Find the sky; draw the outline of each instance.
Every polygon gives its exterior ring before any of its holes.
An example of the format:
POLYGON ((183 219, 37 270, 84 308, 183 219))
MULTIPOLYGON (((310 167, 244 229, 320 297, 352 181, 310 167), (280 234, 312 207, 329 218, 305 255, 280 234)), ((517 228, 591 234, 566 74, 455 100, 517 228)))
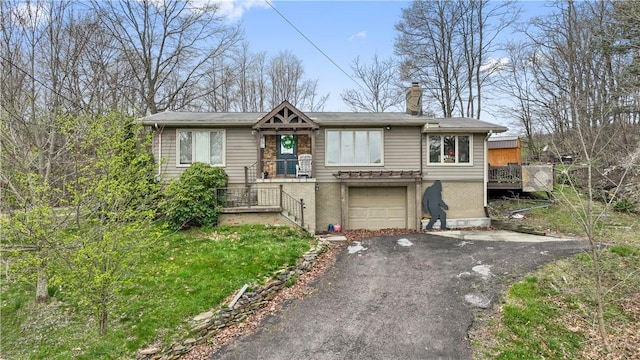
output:
MULTIPOLYGON (((394 25, 400 21, 402 9, 410 7, 411 1, 389 0, 368 0, 350 1, 332 0, 316 1, 294 0, 270 0, 275 10, 264 0, 222 0, 223 7, 231 20, 241 22, 246 39, 249 43, 251 51, 256 53, 266 51, 269 56, 274 56, 283 51, 290 51, 302 61, 306 79, 318 80, 318 96, 330 95, 323 111, 351 111, 340 99, 340 94, 343 90, 359 88, 357 84, 345 73, 351 74, 351 63, 359 56, 362 63, 369 64, 376 53, 381 60, 394 55, 394 42, 397 35, 394 25)), ((539 14, 544 11, 545 3, 541 1, 523 1, 519 3, 523 10, 523 18, 539 14)), ((499 114, 484 111, 481 119, 507 126, 511 120, 500 118, 499 114)))
MULTIPOLYGON (((290 51, 302 61, 306 79, 318 80, 318 96, 329 94, 329 98, 324 108, 325 111, 350 111, 348 107, 341 102, 340 93, 345 89, 359 87, 344 72, 351 74, 351 64, 359 55, 362 62, 368 64, 376 53, 380 59, 385 59, 393 55, 394 38, 396 34, 394 24, 400 20, 401 9, 409 6, 411 2, 403 1, 271 1, 275 10, 264 1, 233 1, 233 15, 241 22, 244 30, 245 38, 249 43, 251 51, 256 53, 264 51, 270 56, 274 56, 283 51, 290 51)), ((232 4, 226 1, 227 7, 232 4)))

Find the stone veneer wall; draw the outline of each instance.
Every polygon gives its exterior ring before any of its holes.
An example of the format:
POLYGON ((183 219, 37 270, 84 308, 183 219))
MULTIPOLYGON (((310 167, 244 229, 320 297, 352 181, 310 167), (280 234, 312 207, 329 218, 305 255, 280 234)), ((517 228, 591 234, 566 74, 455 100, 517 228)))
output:
MULTIPOLYGON (((273 178, 276 177, 276 166, 277 142, 276 137, 281 135, 265 135, 265 147, 263 150, 264 170, 269 174, 269 178, 273 178)), ((311 140, 309 135, 297 135, 297 154, 311 154, 311 140)))
POLYGON ((276 273, 274 278, 266 284, 243 294, 232 308, 224 308, 203 313, 191 320, 191 329, 192 337, 161 348, 154 346, 138 351, 135 359, 146 360, 174 360, 189 352, 194 346, 205 343, 225 328, 242 322, 250 315, 269 304, 270 300, 274 298, 277 292, 287 287, 288 283, 300 275, 309 271, 315 264, 319 255, 328 250, 329 246, 328 242, 320 242, 317 246, 306 252, 296 266, 291 266, 276 273))

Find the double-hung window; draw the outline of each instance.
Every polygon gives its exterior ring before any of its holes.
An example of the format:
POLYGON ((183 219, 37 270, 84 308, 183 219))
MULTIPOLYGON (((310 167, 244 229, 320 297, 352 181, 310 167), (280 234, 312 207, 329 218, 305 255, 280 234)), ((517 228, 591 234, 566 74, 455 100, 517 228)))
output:
POLYGON ((428 135, 429 153, 428 162, 431 164, 471 164, 471 150, 472 148, 470 135, 428 135))
POLYGON ((225 166, 225 134, 224 130, 206 130, 184 129, 177 129, 177 166, 188 166, 195 162, 200 162, 216 166, 225 166))
POLYGON ((371 166, 379 166, 383 165, 383 132, 381 129, 369 130, 357 130, 326 130, 326 164, 338 166, 348 165, 371 166))

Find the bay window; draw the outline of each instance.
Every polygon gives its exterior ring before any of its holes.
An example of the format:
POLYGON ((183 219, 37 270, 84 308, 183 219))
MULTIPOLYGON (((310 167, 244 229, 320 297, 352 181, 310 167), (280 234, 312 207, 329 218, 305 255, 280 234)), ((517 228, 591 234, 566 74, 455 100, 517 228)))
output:
POLYGON ((197 130, 177 129, 177 166, 188 166, 195 162, 200 162, 217 166, 225 166, 225 134, 224 130, 197 130))

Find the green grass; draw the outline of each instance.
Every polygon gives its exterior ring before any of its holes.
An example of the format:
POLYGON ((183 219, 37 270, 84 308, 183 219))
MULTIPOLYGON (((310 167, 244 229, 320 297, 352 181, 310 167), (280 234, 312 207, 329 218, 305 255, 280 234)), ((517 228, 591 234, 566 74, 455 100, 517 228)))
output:
MULTIPOLYGON (((584 229, 576 218, 578 214, 568 208, 567 204, 578 204, 585 201, 585 196, 576 194, 571 188, 557 186, 554 192, 556 201, 545 201, 542 195, 538 198, 532 198, 518 197, 511 199, 492 201, 489 207, 491 217, 500 220, 508 220, 508 211, 533 207, 545 204, 549 204, 548 208, 537 208, 521 212, 526 217, 516 222, 538 231, 557 233, 567 236, 584 237, 584 229)), ((640 244, 640 226, 639 215, 608 210, 605 216, 595 226, 596 234, 596 240, 608 243, 623 243, 640 244)), ((594 201, 594 207, 596 214, 604 209, 604 204, 594 201)))
POLYGON ((132 358, 137 349, 146 347, 157 341, 167 345, 171 340, 188 336, 187 320, 200 313, 216 307, 245 284, 261 284, 277 270, 295 263, 302 253, 308 250, 314 239, 303 232, 285 227, 255 226, 243 226, 193 230, 169 234, 147 250, 135 272, 136 282, 121 294, 116 310, 110 319, 108 333, 103 337, 98 335, 96 322, 80 309, 73 306, 73 299, 66 298, 64 289, 51 289, 54 295, 50 304, 43 306, 34 305, 33 287, 24 284, 8 282, 3 279, 0 312, 1 336, 0 358, 15 359, 109 359, 132 358))
POLYGON ((550 320, 561 316, 561 310, 551 299, 557 292, 538 283, 537 277, 531 276, 512 286, 506 296, 502 314, 502 323, 503 329, 499 334, 500 338, 506 343, 493 349, 497 359, 538 359, 561 358, 571 355, 575 355, 585 337, 580 334, 573 332, 550 320))
MULTIPOLYGON (((483 359, 579 359, 589 331, 595 331, 594 325, 595 301, 594 297, 595 285, 591 272, 593 267, 586 255, 582 255, 562 260, 545 266, 509 288, 498 312, 485 323, 485 331, 480 335, 474 335, 474 344, 476 348, 476 358, 483 359)), ((632 245, 616 245, 602 252, 602 263, 606 265, 603 282, 608 291, 606 297, 605 319, 610 333, 622 332, 625 327, 635 326, 635 319, 622 308, 621 302, 634 296, 640 287, 640 274, 633 275, 632 270, 640 268, 640 248, 632 245)))
MULTIPOLYGON (((590 252, 581 254, 546 265, 520 282, 511 285, 497 311, 483 320, 483 326, 473 332, 471 337, 476 351, 474 358, 479 359, 579 359, 584 357, 582 353, 586 344, 595 339, 589 335, 595 334, 595 283, 594 268, 590 252)), ((624 302, 637 296, 640 286, 640 242, 639 215, 608 211, 608 218, 597 226, 596 240, 609 244, 600 253, 603 287, 606 291, 605 302, 605 319, 609 333, 624 339, 624 330, 636 327, 636 320, 622 308, 624 302)), ((522 224, 543 231, 548 229, 566 235, 573 235, 583 239, 583 232, 565 207, 553 202, 549 208, 526 211, 522 224)), ((500 200, 493 204, 494 215, 504 214, 508 210, 540 205, 539 201, 524 199, 500 200)), ((580 200, 571 192, 562 189, 559 195, 575 202, 580 200)), ((605 356, 593 349, 589 356, 605 356)), ((603 204, 595 204, 597 209, 603 209, 603 204)))

